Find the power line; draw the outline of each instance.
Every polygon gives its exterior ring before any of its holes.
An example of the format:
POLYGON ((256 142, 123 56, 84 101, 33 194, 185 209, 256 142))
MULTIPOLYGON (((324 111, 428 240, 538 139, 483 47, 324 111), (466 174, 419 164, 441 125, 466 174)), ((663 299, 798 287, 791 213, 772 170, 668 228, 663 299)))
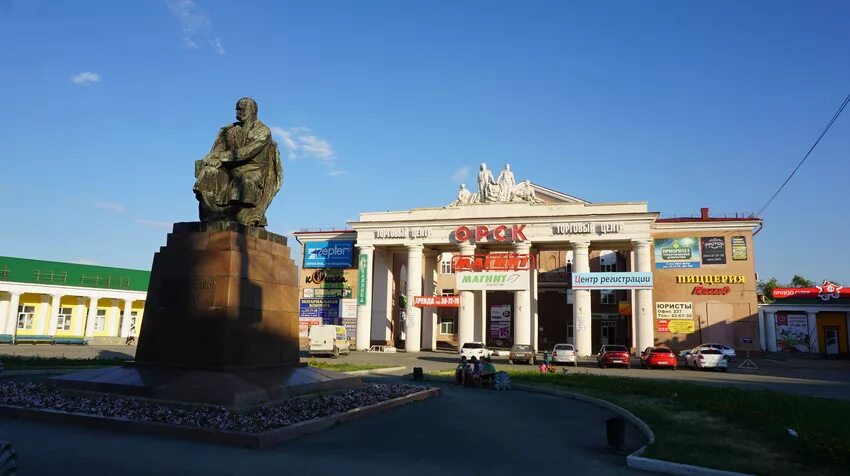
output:
POLYGON ((777 196, 807 159, 815 148, 831 127, 850 101, 850 94, 848 94, 843 101, 838 109, 817 139, 802 159, 793 170, 789 176, 770 198, 759 210, 754 216, 761 216, 762 213, 767 207, 777 196))

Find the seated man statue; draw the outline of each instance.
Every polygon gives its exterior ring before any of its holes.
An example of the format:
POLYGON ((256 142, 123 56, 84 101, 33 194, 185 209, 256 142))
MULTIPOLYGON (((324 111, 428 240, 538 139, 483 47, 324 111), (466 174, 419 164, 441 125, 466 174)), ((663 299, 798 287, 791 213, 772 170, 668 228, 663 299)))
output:
POLYGON ((221 129, 209 154, 196 163, 196 181, 193 189, 199 202, 199 215, 202 222, 222 220, 235 221, 243 225, 265 227, 267 223, 265 212, 282 183, 282 167, 277 145, 272 138, 270 130, 257 117, 258 105, 252 98, 241 98, 236 105, 236 122, 221 129))

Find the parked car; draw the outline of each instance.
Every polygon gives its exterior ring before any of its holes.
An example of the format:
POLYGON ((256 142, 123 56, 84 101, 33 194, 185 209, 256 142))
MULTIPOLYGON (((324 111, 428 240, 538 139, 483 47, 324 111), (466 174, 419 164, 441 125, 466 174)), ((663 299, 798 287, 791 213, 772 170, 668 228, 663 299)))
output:
POLYGON ((308 333, 309 339, 308 347, 310 356, 324 354, 331 355, 336 359, 341 353, 350 354, 350 341, 348 340, 346 327, 338 325, 314 325, 309 328, 308 333))
POLYGON ((692 349, 687 349, 680 352, 679 355, 680 357, 685 358, 689 354, 701 349, 712 349, 721 351, 728 359, 734 359, 736 355, 735 349, 730 346, 724 344, 716 343, 705 343, 697 346, 692 349))
POLYGON ((613 365, 618 365, 625 366, 626 370, 630 368, 630 352, 625 346, 619 345, 603 345, 600 349, 597 355, 597 363, 599 367, 604 368, 613 365))
POLYGON ((464 356, 468 359, 475 357, 480 360, 482 358, 489 357, 493 351, 488 350, 485 345, 481 342, 467 342, 459 349, 459 353, 462 358, 464 356))
POLYGON ((686 356, 686 366, 695 370, 700 369, 713 368, 725 372, 728 370, 728 358, 719 350, 711 348, 696 348, 686 356))
POLYGON ((575 348, 572 344, 556 344, 553 349, 552 356, 552 364, 559 364, 563 363, 577 365, 577 358, 575 348))
POLYGON ((523 362, 527 364, 535 364, 535 352, 533 348, 529 345, 519 345, 515 345, 511 348, 509 356, 509 363, 523 362))
POLYGON ((643 368, 671 368, 672 370, 676 370, 677 362, 676 354, 670 349, 666 347, 648 347, 640 354, 641 366, 643 368))

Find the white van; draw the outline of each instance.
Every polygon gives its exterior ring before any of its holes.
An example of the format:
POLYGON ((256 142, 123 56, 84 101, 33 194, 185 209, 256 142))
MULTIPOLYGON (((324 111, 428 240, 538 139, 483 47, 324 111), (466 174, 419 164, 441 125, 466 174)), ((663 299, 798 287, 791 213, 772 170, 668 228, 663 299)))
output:
POLYGON ((341 354, 350 354, 350 345, 345 327, 340 325, 314 325, 309 328, 309 355, 316 355, 320 354, 331 355, 335 358, 341 354))

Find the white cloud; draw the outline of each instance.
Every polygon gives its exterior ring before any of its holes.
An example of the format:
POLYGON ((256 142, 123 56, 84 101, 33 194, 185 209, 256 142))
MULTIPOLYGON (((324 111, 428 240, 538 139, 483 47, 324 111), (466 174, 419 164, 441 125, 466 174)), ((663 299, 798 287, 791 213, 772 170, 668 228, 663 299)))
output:
POLYGON ((332 171, 328 173, 328 176, 334 177, 343 175, 348 174, 348 171, 344 170, 332 170, 332 171))
POLYGON ((94 202, 93 206, 100 209, 110 211, 115 213, 119 213, 123 212, 126 208, 125 206, 120 204, 108 202, 94 202))
POLYGON ((289 159, 294 160, 301 158, 314 158, 329 164, 335 160, 335 151, 330 143, 326 140, 312 134, 309 128, 301 127, 294 127, 287 130, 280 127, 272 126, 270 129, 273 135, 280 140, 287 151, 287 155, 289 159))
POLYGON ((162 221, 151 220, 145 219, 135 219, 136 223, 152 228, 161 229, 171 229, 173 223, 162 221))
POLYGON ((470 166, 465 166, 456 170, 451 176, 451 181, 455 183, 460 182, 464 180, 469 176, 470 170, 470 166))
POLYGON ((98 266, 102 265, 101 263, 93 260, 82 258, 84 259, 80 259, 72 260, 71 263, 85 265, 93 265, 98 266))
POLYGON ((206 47, 210 47, 217 53, 224 56, 226 53, 221 40, 215 33, 212 24, 212 20, 208 13, 193 0, 167 0, 168 7, 180 24, 183 36, 182 39, 184 45, 187 49, 200 50, 206 47))
POLYGON ((71 81, 75 84, 82 85, 98 82, 101 80, 100 76, 96 73, 87 71, 85 72, 81 72, 76 74, 71 77, 71 81))

